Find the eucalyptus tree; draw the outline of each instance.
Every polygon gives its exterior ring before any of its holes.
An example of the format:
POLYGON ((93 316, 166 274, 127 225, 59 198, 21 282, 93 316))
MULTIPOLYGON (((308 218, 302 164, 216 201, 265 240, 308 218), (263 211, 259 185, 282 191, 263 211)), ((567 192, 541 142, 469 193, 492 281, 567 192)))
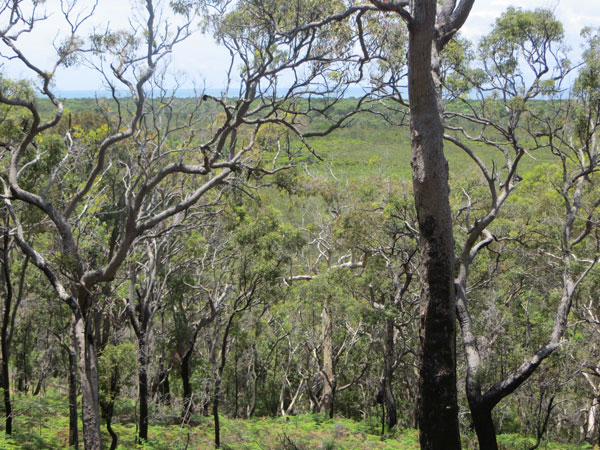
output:
POLYGON ((10 236, 9 225, 9 218, 6 214, 2 240, 2 251, 0 263, 2 267, 2 275, 0 279, 3 286, 3 312, 0 337, 2 360, 2 370, 0 378, 3 391, 3 395, 5 418, 5 434, 12 434, 12 422, 13 418, 11 396, 10 397, 11 386, 10 381, 9 362, 11 354, 11 345, 15 328, 15 321, 17 312, 23 298, 25 284, 25 276, 29 261, 27 257, 24 258, 20 271, 17 284, 15 287, 12 272, 12 263, 11 263, 14 247, 14 243, 10 236))
POLYGON ((409 189, 403 184, 397 184, 389 180, 382 180, 376 184, 384 193, 382 197, 367 197, 355 208, 359 211, 369 205, 378 205, 369 214, 369 220, 364 222, 364 233, 369 236, 370 257, 363 274, 356 280, 356 295, 367 299, 373 309, 373 316, 382 321, 375 328, 373 340, 378 343, 377 347, 381 354, 381 368, 377 401, 382 404, 382 419, 390 430, 398 424, 399 412, 408 418, 401 426, 414 426, 416 391, 415 387, 414 365, 418 358, 418 293, 415 288, 418 283, 418 256, 417 231, 409 189), (398 396, 398 385, 404 385, 403 394, 398 396), (407 411, 398 405, 399 401, 409 410, 407 411))
POLYGON ((168 296, 168 282, 171 275, 176 269, 174 265, 169 263, 181 249, 182 245, 180 235, 176 235, 176 227, 181 225, 182 217, 178 217, 172 225, 173 230, 168 230, 157 228, 155 236, 150 236, 139 242, 133 252, 130 265, 129 288, 126 310, 137 340, 138 362, 138 384, 139 418, 138 438, 141 443, 148 439, 149 414, 148 405, 150 387, 148 374, 151 357, 151 330, 155 315, 159 309, 165 306, 165 301, 168 296))
MULTIPOLYGON (((454 100, 446 111, 449 131, 445 138, 466 152, 482 176, 488 192, 487 198, 483 202, 476 193, 465 191, 466 203, 460 211, 462 228, 456 280, 457 310, 467 364, 466 391, 472 418, 481 448, 497 448, 492 409, 528 379, 545 358, 558 348, 565 333, 569 312, 579 286, 596 263, 596 258, 578 256, 579 251, 589 252, 584 243, 595 240, 593 220, 597 204, 585 198, 589 186, 593 186, 593 174, 596 170, 596 148, 590 144, 591 135, 579 134, 574 129, 573 101, 563 99, 563 83, 571 68, 564 52, 563 27, 548 10, 524 11, 511 8, 498 19, 492 32, 482 40, 479 46, 479 68, 463 70, 468 57, 457 45, 449 58, 461 76, 447 78, 447 86, 454 100), (562 214, 551 207, 558 219, 551 220, 557 231, 550 232, 544 223, 543 215, 534 215, 526 229, 544 228, 538 232, 555 236, 555 241, 539 241, 536 245, 545 250, 535 258, 551 255, 550 267, 558 265, 563 279, 556 281, 560 294, 550 338, 536 349, 533 355, 485 390, 483 386, 485 363, 479 347, 483 341, 475 329, 472 314, 475 307, 468 302, 468 293, 475 297, 469 284, 470 269, 479 254, 487 247, 498 252, 503 245, 495 242, 519 242, 519 230, 506 237, 503 225, 492 226, 513 192, 520 185, 523 160, 536 154, 546 158, 552 155, 557 159, 557 179, 549 177, 543 187, 553 186, 559 194, 558 203, 565 209, 562 214), (489 163, 475 145, 483 145, 499 152, 489 163), (473 90, 478 99, 468 99, 458 94, 473 90), (559 245, 555 254, 549 249, 559 245), (544 99, 543 103, 536 103, 535 99, 544 99)), ((531 184, 525 183, 519 190, 533 189, 531 184)))
MULTIPOLYGON (((326 130, 309 132, 303 129, 303 119, 312 111, 327 121, 333 101, 314 102, 315 97, 326 97, 344 83, 331 81, 331 65, 342 68, 361 59, 323 45, 335 32, 337 23, 347 16, 322 19, 329 12, 300 3, 294 11, 281 10, 280 3, 251 2, 214 16, 214 30, 222 44, 231 51, 232 63, 227 79, 233 78, 238 67, 240 83, 238 100, 205 96, 190 101, 185 115, 171 114, 176 101, 164 87, 164 63, 174 46, 191 34, 195 15, 191 2, 171 2, 179 20, 170 19, 169 26, 151 0, 144 2, 144 9, 130 21, 131 30, 109 30, 93 34, 87 42, 80 38, 82 25, 93 18, 96 5, 62 1, 60 14, 66 24, 64 40, 57 47, 56 63, 47 70, 38 65, 19 43, 25 34, 35 34, 38 23, 48 15, 43 3, 34 3, 29 10, 22 1, 3 4, 0 13, 5 20, 0 36, 8 60, 21 64, 39 79, 39 90, 55 108, 49 116, 42 115, 32 92, 24 92, 20 84, 6 81, 0 93, 0 103, 25 114, 20 133, 1 143, 10 156, 5 182, 5 203, 9 207, 17 241, 32 263, 43 271, 60 298, 71 307, 76 330, 75 336, 80 359, 85 448, 100 448, 97 359, 90 319, 97 304, 97 285, 115 280, 134 242, 162 222, 166 222, 202 200, 209 191, 228 186, 244 189, 245 180, 234 175, 244 173, 247 180, 283 169, 293 156, 286 147, 290 140, 281 141, 278 149, 256 147, 256 135, 265 124, 281 125, 303 141, 312 135, 323 135, 338 127, 351 112, 330 122, 326 130), (83 59, 100 72, 114 97, 102 104, 105 126, 90 135, 69 128, 63 143, 54 152, 44 153, 38 144, 59 127, 64 111, 63 102, 54 94, 52 85, 59 68, 76 64, 83 59), (53 225, 53 249, 49 252, 28 242, 22 224, 22 204, 36 210, 53 225), (36 171, 41 164, 51 166, 49 175, 30 187, 23 184, 23 177, 36 171), (278 90, 278 78, 287 73, 294 79, 286 91, 278 90), (119 225, 113 233, 105 233, 108 217, 117 217, 119 225), (109 190, 105 181, 112 177, 120 180, 118 188, 109 190), (130 97, 120 98, 116 93, 124 88, 130 97), (269 20, 256 21, 255 11, 269 20), (262 156, 265 151, 273 151, 267 159, 262 156), (274 161, 268 167, 262 160, 274 161), (102 246, 108 239, 113 245, 102 246), (302 94, 302 100, 291 101, 302 94)), ((347 49, 344 33, 338 33, 339 49, 347 49)))
POLYGON ((272 302, 281 296, 282 287, 277 281, 281 278, 290 262, 292 254, 302 242, 300 235, 291 225, 279 220, 277 212, 271 208, 254 208, 242 205, 233 205, 225 215, 225 226, 231 231, 219 256, 221 266, 215 269, 217 277, 209 278, 202 288, 206 292, 214 291, 216 287, 221 286, 220 304, 221 312, 212 324, 212 333, 207 339, 211 348, 213 376, 214 384, 211 397, 215 427, 215 445, 218 449, 221 445, 220 436, 219 407, 222 400, 223 390, 224 372, 231 343, 236 335, 236 330, 242 317, 252 310, 266 310, 272 302))
MULTIPOLYGON (((134 239, 156 223, 171 216, 188 205, 185 200, 162 211, 162 216, 150 214, 144 218, 140 213, 149 191, 170 174, 177 172, 203 172, 197 168, 180 168, 176 163, 154 172, 149 166, 147 180, 135 195, 130 189, 125 196, 127 200, 126 215, 115 252, 104 256, 101 249, 89 250, 83 238, 97 219, 97 208, 102 198, 102 177, 114 167, 112 163, 106 164, 114 147, 128 140, 139 130, 146 97, 144 86, 153 76, 157 66, 170 52, 172 46, 189 34, 189 15, 174 33, 162 34, 155 22, 154 4, 149 0, 146 4, 146 23, 131 24, 146 31, 146 47, 132 38, 137 30, 132 30, 131 34, 110 32, 93 36, 90 50, 98 55, 100 69, 104 58, 114 57, 121 62, 110 67, 113 82, 110 86, 116 92, 114 81, 129 89, 134 109, 131 115, 122 110, 108 120, 106 132, 91 142, 69 134, 63 147, 54 155, 42 154, 38 143, 44 139, 44 133, 53 130, 61 120, 64 110, 63 103, 54 95, 51 85, 57 69, 74 63, 83 49, 78 33, 81 26, 94 12, 96 5, 81 9, 74 3, 62 3, 62 14, 67 27, 66 38, 58 49, 56 62, 50 70, 44 70, 22 51, 19 44, 24 32, 35 30, 36 24, 48 14, 37 3, 30 9, 22 2, 4 4, 0 13, 6 20, 0 38, 7 51, 41 80, 40 92, 55 106, 50 118, 42 117, 34 97, 22 96, 18 90, 4 88, 0 94, 0 103, 29 114, 20 135, 2 145, 11 153, 5 183, 5 200, 16 228, 15 235, 20 247, 46 276, 62 300, 71 308, 76 331, 74 335, 80 359, 84 440, 86 448, 100 448, 97 359, 94 339, 89 320, 95 305, 94 287, 99 283, 113 280, 134 239), (35 248, 26 239, 14 199, 35 208, 54 225, 57 252, 54 257, 43 256, 41 247, 35 248), (33 171, 39 162, 54 165, 51 176, 33 186, 24 186, 20 180, 24 172, 33 171), (78 159, 87 162, 89 171, 79 178, 68 176, 66 169, 75 167, 78 159), (102 261, 98 262, 95 251, 99 251, 102 261), (66 284, 60 272, 67 272, 66 284), (144 62, 140 64, 140 52, 144 62)), ((224 177, 223 173, 195 191, 197 197, 224 177)), ((117 107, 123 103, 116 99, 117 107)))
POLYGON ((336 395, 354 386, 364 376, 370 361, 361 362, 362 369, 358 373, 346 378, 346 382, 340 384, 346 371, 339 364, 348 362, 348 356, 360 340, 363 326, 361 320, 356 321, 343 312, 353 304, 352 292, 348 288, 348 281, 352 276, 349 271, 363 270, 369 254, 363 236, 346 213, 350 208, 340 188, 323 180, 315 180, 315 184, 321 184, 322 193, 315 189, 316 195, 305 204, 303 215, 303 228, 308 244, 300 254, 294 271, 298 272, 284 278, 285 283, 291 286, 298 296, 309 300, 305 314, 313 319, 308 321, 308 329, 305 333, 306 360, 312 362, 307 368, 305 391, 309 394, 312 411, 325 413, 333 418, 336 395), (327 212, 314 218, 314 209, 324 199, 327 212), (319 314, 321 320, 315 323, 315 311, 319 314))
MULTIPOLYGON (((189 423, 195 410, 195 396, 193 391, 192 380, 195 366, 194 361, 197 350, 198 338, 209 332, 206 328, 213 323, 223 311, 224 301, 230 290, 227 267, 232 256, 227 250, 231 238, 230 233, 222 229, 222 222, 217 220, 206 223, 201 230, 196 229, 187 235, 185 247, 169 264, 178 269, 172 272, 167 282, 167 297, 163 300, 172 322, 169 338, 175 354, 174 365, 178 368, 182 386, 182 399, 181 420, 184 425, 189 423)), ((205 379, 205 397, 203 403, 203 414, 208 415, 212 380, 205 379)), ((210 366, 215 360, 216 349, 211 338, 207 338, 206 342, 211 342, 208 353, 205 357, 204 366, 210 366)))
POLYGON ((422 270, 421 317, 421 354, 418 409, 421 448, 426 449, 460 449, 456 377, 456 322, 454 280, 454 240, 449 196, 448 167, 443 151, 443 128, 441 100, 440 54, 468 18, 474 0, 445 0, 439 6, 436 0, 401 2, 370 0, 379 10, 397 14, 406 22, 408 31, 408 88, 411 134, 413 189, 419 227, 422 270))

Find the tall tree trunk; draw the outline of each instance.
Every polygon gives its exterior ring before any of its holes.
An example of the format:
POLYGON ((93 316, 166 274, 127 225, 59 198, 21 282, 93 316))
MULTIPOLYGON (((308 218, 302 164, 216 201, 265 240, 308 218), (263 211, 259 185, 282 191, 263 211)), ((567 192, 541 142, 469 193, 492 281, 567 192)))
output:
POLYGON ((213 396, 213 405, 214 431, 214 436, 215 448, 221 448, 220 441, 220 424, 218 408, 219 408, 219 398, 221 394, 220 385, 221 387, 221 379, 218 374, 215 380, 215 384, 213 396))
POLYGON ((13 294, 9 263, 9 226, 7 217, 4 231, 3 244, 2 269, 6 293, 5 298, 1 334, 2 374, 1 380, 2 382, 5 416, 5 432, 8 436, 12 434, 12 408, 10 396, 10 380, 9 367, 10 349, 8 333, 10 323, 13 294))
POLYGON ((458 419, 455 341, 456 337, 454 284, 453 273, 454 244, 449 196, 448 165, 443 153, 443 128, 440 102, 439 51, 434 42, 437 0, 412 0, 413 21, 409 38, 409 96, 410 100, 413 188, 420 233, 420 246, 422 262, 421 323, 421 352, 418 407, 421 449, 425 450, 434 449, 461 449, 458 419))
POLYGON ((167 405, 171 405, 171 400, 169 378, 169 370, 164 366, 164 362, 165 361, 161 360, 159 366, 158 374, 157 379, 159 399, 160 403, 163 403, 167 405))
POLYGON ((99 411, 98 376, 98 368, 97 355, 92 331, 87 329, 86 322, 83 316, 79 311, 74 311, 74 323, 76 340, 79 353, 80 377, 82 405, 82 415, 84 446, 86 450, 101 450, 100 416, 99 411))
POLYGON ((476 401, 472 403, 472 398, 469 402, 473 424, 477 435, 480 450, 497 450, 498 448, 496 437, 495 426, 492 417, 492 408, 480 404, 476 401))
MULTIPOLYGON (((138 364, 139 402, 140 406, 139 415, 139 432, 138 436, 140 444, 148 440, 148 426, 149 424, 148 411, 148 353, 149 353, 146 329, 144 328, 138 338, 139 351, 138 364)), ((145 327, 146 323, 141 326, 145 327)))
POLYGON ((585 441, 593 445, 594 443, 594 438, 596 434, 596 427, 598 419, 599 411, 598 398, 593 398, 588 411, 588 416, 586 421, 585 436, 585 441))
POLYGON ((397 414, 396 403, 393 391, 392 383, 394 368, 394 319, 388 318, 386 321, 386 335, 384 343, 384 365, 383 390, 383 400, 387 414, 387 421, 388 429, 392 429, 397 423, 397 414))
POLYGON ((183 399, 182 422, 185 424, 189 423, 193 412, 193 394, 190 380, 191 376, 191 358, 193 351, 193 347, 191 347, 185 354, 182 359, 181 368, 181 376, 183 392, 183 399))
POLYGON ((64 345, 64 347, 68 354, 69 366, 69 374, 68 378, 69 388, 69 446, 77 450, 79 447, 78 424, 78 401, 77 397, 78 391, 78 378, 77 355, 77 348, 74 323, 72 324, 71 331, 71 347, 64 345))
POLYGON ((332 312, 330 302, 331 300, 328 296, 323 306, 322 315, 322 359, 323 357, 322 370, 323 386, 320 403, 320 412, 327 412, 333 418, 334 385, 333 350, 332 323, 332 312))

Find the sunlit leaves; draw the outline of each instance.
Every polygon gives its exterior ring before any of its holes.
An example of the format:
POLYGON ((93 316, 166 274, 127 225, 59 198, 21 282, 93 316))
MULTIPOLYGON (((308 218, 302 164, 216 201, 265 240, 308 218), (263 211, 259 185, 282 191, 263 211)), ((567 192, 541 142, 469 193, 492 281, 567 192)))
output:
POLYGON ((494 29, 480 43, 479 50, 491 73, 507 79, 517 76, 523 71, 523 66, 529 67, 533 72, 535 77, 540 77, 548 72, 555 74, 561 73, 568 68, 570 64, 565 55, 563 45, 564 33, 562 25, 554 16, 550 10, 540 9, 529 11, 511 7, 497 19, 494 29))

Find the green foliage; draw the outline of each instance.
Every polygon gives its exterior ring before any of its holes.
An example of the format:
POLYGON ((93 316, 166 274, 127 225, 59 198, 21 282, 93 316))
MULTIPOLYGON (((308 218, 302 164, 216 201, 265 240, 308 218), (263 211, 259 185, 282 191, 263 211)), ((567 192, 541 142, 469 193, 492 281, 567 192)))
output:
POLYGON ((482 53, 493 59, 497 71, 504 74, 516 73, 519 69, 519 57, 525 56, 528 62, 535 65, 540 71, 547 67, 548 63, 546 51, 552 43, 560 43, 564 36, 562 24, 556 20, 551 10, 539 8, 534 11, 528 11, 517 8, 511 7, 497 19, 493 31, 481 41, 480 48, 482 53))

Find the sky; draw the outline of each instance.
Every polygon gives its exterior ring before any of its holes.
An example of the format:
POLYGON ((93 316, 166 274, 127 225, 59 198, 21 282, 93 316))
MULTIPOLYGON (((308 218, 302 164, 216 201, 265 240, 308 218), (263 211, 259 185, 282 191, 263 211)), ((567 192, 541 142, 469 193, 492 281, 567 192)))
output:
MULTIPOLYGON (((525 4, 511 0, 475 0, 473 9, 461 32, 464 37, 475 41, 490 31, 496 18, 510 6, 525 6, 529 9, 543 7, 552 9, 557 17, 564 25, 567 43, 571 49, 571 60, 577 61, 580 51, 581 40, 578 33, 585 26, 600 27, 600 0, 528 0, 525 4)), ((229 61, 227 52, 216 44, 211 37, 196 33, 175 49, 171 58, 170 72, 177 74, 181 84, 186 88, 197 86, 213 89, 222 89, 229 61)), ((22 49, 32 60, 44 67, 51 67, 52 44, 64 29, 65 24, 58 8, 59 0, 47 0, 45 5, 49 18, 38 24, 32 33, 24 35, 22 49)), ((126 27, 135 0, 100 0, 95 14, 84 31, 89 30, 91 26, 104 27, 108 24, 112 27, 126 27)), ((93 70, 78 67, 60 70, 57 74, 55 88, 60 91, 85 91, 103 90, 102 81, 93 70)), ((18 61, 5 60, 0 69, 5 75, 14 78, 32 78, 18 61)), ((85 7, 92 4, 91 0, 81 0, 78 5, 85 7)), ((6 19, 0 17, 0 27, 4 24, 6 19)), ((2 47, 1 53, 6 55, 6 50, 2 47)))

